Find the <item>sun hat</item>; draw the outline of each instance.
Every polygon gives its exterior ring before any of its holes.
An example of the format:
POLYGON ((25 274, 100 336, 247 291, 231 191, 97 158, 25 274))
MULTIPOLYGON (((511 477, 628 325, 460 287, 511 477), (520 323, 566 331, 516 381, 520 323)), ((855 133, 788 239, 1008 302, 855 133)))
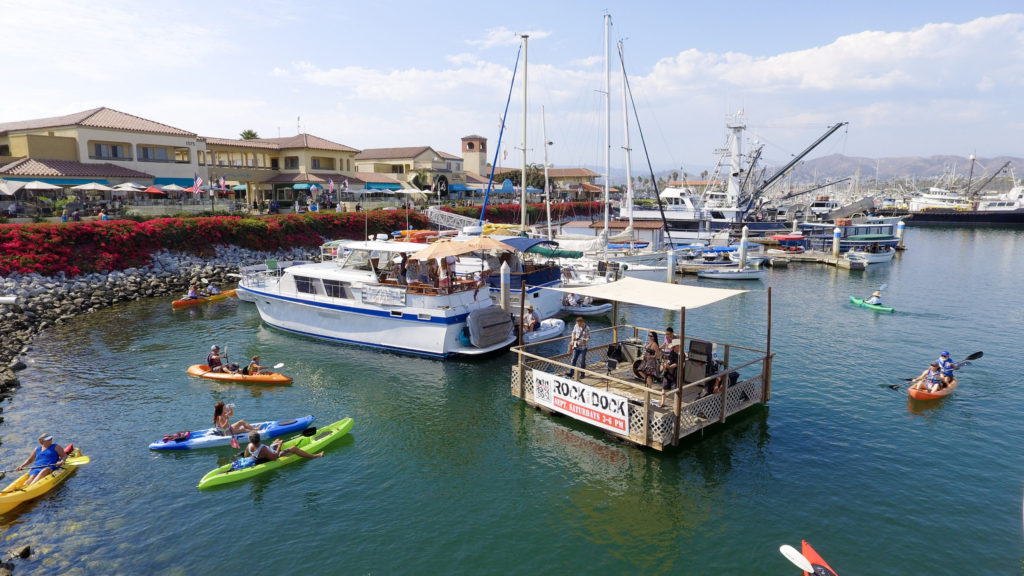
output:
POLYGON ((881 296, 881 292, 880 291, 876 291, 871 295, 874 296, 881 296))

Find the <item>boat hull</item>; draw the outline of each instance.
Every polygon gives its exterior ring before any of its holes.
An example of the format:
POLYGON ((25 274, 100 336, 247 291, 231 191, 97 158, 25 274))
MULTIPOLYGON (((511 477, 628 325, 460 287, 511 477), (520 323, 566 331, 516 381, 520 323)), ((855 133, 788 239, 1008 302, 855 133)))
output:
MULTIPOLYGON (((808 542, 802 540, 802 548, 801 553, 810 563, 814 569, 814 574, 809 576, 837 576, 837 574, 811 546, 808 542)), ((803 576, 808 576, 809 573, 805 571, 803 576)))
POLYGON ((561 335, 565 328, 565 322, 560 319, 550 318, 542 321, 540 328, 532 332, 527 332, 523 334, 522 341, 525 343, 533 343, 557 337, 561 335))
MULTIPOLYGON (((190 431, 188 439, 180 441, 170 440, 160 440, 149 444, 149 450, 169 450, 174 451, 218 447, 230 445, 232 436, 219 435, 214 427, 202 430, 190 431)), ((267 439, 291 433, 300 432, 310 426, 315 419, 311 414, 300 418, 262 422, 251 424, 260 431, 261 438, 267 439)), ((240 443, 247 443, 248 433, 234 434, 234 438, 240 443)))
POLYGON ((912 212, 908 215, 907 225, 915 226, 938 225, 1002 226, 1024 226, 1024 209, 1002 211, 994 210, 977 211, 973 210, 931 210, 912 212))
POLYGON ((573 306, 563 305, 563 312, 570 316, 586 316, 586 317, 603 315, 608 313, 613 309, 613 304, 608 302, 601 304, 597 304, 586 306, 573 306))
POLYGON ((221 372, 211 372, 208 365, 200 364, 190 365, 187 371, 190 375, 207 379, 232 382, 246 384, 260 384, 283 385, 292 383, 292 378, 279 373, 272 373, 252 375, 236 374, 221 372))
MULTIPOLYGON (((230 463, 209 472, 199 481, 198 488, 202 489, 239 481, 254 477, 291 463, 304 459, 296 455, 287 455, 275 460, 234 471, 230 463)), ((320 429, 314 437, 298 436, 283 443, 281 449, 292 447, 297 447, 307 452, 314 453, 323 449, 331 443, 345 436, 351 429, 353 425, 353 418, 347 418, 320 429)))
POLYGON ((926 390, 911 388, 908 389, 908 396, 913 399, 919 401, 938 400, 951 395, 958 385, 958 382, 955 378, 950 385, 937 391, 933 392, 926 390))
POLYGON ((734 269, 710 269, 708 270, 700 270, 697 274, 699 278, 726 280, 763 280, 766 274, 765 270, 749 269, 738 270, 734 269))
POLYGON ((882 312, 887 312, 891 313, 895 311, 894 308, 885 306, 865 303, 863 299, 859 299, 852 296, 850 296, 850 302, 860 307, 866 308, 882 312))

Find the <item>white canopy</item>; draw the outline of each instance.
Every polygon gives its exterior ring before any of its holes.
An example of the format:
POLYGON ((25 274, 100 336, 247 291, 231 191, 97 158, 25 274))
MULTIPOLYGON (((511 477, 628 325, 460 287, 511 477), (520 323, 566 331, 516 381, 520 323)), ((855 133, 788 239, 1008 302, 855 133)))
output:
POLYGON ((23 187, 25 183, 20 181, 0 181, 0 195, 10 196, 14 196, 15 193, 23 187))
POLYGON ((26 190, 40 191, 45 190, 59 190, 62 188, 60 186, 54 185, 44 182, 36 180, 36 181, 27 182, 23 188, 26 190))
POLYGON ((114 190, 121 190, 138 191, 146 188, 133 182, 126 182, 114 186, 114 190))
POLYGON ((72 187, 71 189, 77 191, 110 191, 114 189, 108 186, 95 182, 91 182, 89 183, 72 187))
POLYGON ((166 192, 179 192, 185 190, 185 188, 172 183, 162 186, 161 189, 166 192))
POLYGON ((560 288, 553 288, 553 290, 595 298, 659 308, 668 310, 691 309, 714 303, 747 292, 746 290, 738 290, 715 288, 709 288, 652 281, 626 277, 617 281, 584 287, 560 288))

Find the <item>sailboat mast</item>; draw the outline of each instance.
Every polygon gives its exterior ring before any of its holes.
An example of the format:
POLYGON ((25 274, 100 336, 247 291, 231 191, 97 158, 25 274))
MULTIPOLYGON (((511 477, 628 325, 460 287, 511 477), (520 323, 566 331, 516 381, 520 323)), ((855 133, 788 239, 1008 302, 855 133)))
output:
POLYGON ((604 85, 605 109, 606 122, 605 123, 605 154, 604 177, 604 231, 606 237, 609 229, 609 190, 611 145, 610 140, 610 78, 609 57, 610 51, 609 42, 610 14, 604 14, 605 25, 604 46, 605 50, 604 69, 605 74, 604 85))
POLYGON ((546 118, 544 110, 544 106, 542 106, 542 134, 544 150, 543 158, 544 162, 544 188, 547 224, 547 239, 552 241, 552 226, 550 204, 549 181, 549 175, 548 171, 549 165, 547 151, 548 145, 552 143, 547 140, 546 133, 546 118))
MULTIPOLYGON (((623 43, 620 39, 617 44, 620 59, 623 82, 622 98, 624 137, 625 165, 626 171, 626 186, 627 192, 625 202, 632 206, 633 198, 633 194, 631 170, 631 155, 627 100, 625 76, 626 75, 624 63, 623 43)), ((631 209, 629 212, 629 226, 632 230, 633 222, 633 213, 631 209)))
POLYGON ((521 191, 521 227, 525 230, 527 223, 526 192, 527 144, 527 73, 528 35, 522 35, 524 63, 523 76, 523 129, 522 152, 521 191))

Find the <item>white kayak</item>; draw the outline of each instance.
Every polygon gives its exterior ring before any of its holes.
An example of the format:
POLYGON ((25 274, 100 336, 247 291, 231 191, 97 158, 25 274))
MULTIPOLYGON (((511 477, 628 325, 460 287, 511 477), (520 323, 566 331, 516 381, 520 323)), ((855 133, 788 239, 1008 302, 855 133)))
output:
POLYGON ((605 314, 611 311, 613 306, 612 303, 607 302, 600 304, 583 305, 575 306, 563 305, 562 309, 568 316, 596 316, 605 314))
MULTIPOLYGON (((220 434, 215 427, 196 431, 180 432, 166 435, 163 439, 150 444, 149 448, 153 450, 182 450, 206 448, 229 445, 233 437, 220 434)), ((300 418, 262 422, 252 425, 260 431, 262 440, 290 433, 303 431, 312 424, 315 416, 310 415, 300 418)), ((241 444, 248 442, 248 433, 234 434, 235 439, 241 444)))

